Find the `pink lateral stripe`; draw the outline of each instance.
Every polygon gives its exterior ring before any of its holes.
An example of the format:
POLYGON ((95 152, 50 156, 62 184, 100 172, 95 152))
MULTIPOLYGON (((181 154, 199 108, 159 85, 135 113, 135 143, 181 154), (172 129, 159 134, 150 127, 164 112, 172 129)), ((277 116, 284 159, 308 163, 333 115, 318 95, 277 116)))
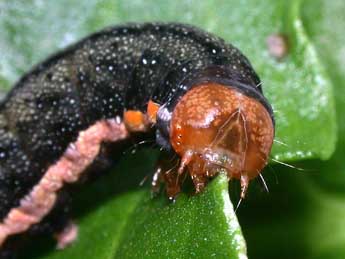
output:
POLYGON ((124 124, 118 119, 114 119, 102 120, 97 122, 84 131, 80 132, 76 142, 70 144, 63 155, 54 165, 50 166, 40 181, 31 191, 31 192, 22 199, 18 207, 11 209, 3 221, 0 225, 0 246, 4 243, 8 236, 26 231, 34 224, 39 222, 50 212, 54 205, 57 197, 57 191, 63 187, 64 183, 71 183, 77 181, 82 173, 92 162, 98 154, 102 142, 113 142, 127 138, 129 134, 124 124))

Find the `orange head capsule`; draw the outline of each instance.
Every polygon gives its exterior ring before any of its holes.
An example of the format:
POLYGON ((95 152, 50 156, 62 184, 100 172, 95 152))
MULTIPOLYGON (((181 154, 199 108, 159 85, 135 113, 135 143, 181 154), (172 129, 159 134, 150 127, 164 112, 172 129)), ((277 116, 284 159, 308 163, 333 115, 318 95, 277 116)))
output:
POLYGON ((240 179, 242 192, 240 197, 244 198, 249 181, 259 175, 267 163, 274 136, 274 125, 270 114, 265 106, 259 101, 235 88, 217 83, 208 82, 197 85, 187 92, 176 105, 172 113, 170 124, 170 143, 177 154, 181 155, 181 162, 177 173, 182 174, 186 166, 198 192, 205 186, 208 178, 213 176, 222 169, 226 171, 230 178, 240 179))

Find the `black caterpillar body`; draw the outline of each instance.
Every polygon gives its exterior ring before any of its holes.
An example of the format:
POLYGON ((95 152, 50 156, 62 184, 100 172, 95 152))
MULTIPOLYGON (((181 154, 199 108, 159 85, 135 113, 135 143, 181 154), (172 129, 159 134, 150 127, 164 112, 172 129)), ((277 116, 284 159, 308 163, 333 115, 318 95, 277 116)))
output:
MULTIPOLYGON (((236 48, 217 37, 191 26, 179 24, 131 24, 109 28, 94 34, 69 47, 36 66, 19 80, 0 105, 0 219, 4 218, 11 208, 18 206, 20 199, 29 192, 40 179, 50 165, 57 161, 70 143, 76 140, 78 133, 102 118, 122 117, 124 110, 131 109, 145 111, 149 99, 167 108, 166 112, 171 111, 176 103, 195 81, 228 81, 247 95, 254 97, 264 105, 273 117, 271 107, 263 96, 259 79, 246 58, 236 48)), ((159 113, 156 128, 157 143, 169 150, 169 117, 159 113)))

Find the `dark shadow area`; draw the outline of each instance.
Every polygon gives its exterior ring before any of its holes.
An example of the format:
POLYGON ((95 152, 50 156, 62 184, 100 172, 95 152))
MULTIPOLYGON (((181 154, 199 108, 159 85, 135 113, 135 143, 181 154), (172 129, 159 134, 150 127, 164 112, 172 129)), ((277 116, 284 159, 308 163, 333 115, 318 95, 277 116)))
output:
MULTIPOLYGON (((255 259, 265 259, 274 258, 285 259, 310 258, 310 243, 307 243, 307 239, 311 237, 306 224, 306 218, 312 218, 314 213, 318 213, 313 206, 313 200, 307 192, 305 188, 306 184, 312 180, 318 172, 312 172, 300 171, 280 165, 273 165, 270 171, 267 168, 263 174, 265 178, 270 192, 265 194, 256 190, 257 186, 253 186, 252 191, 248 194, 248 198, 242 204, 237 214, 247 243, 248 254, 248 258, 255 259), (276 175, 273 175, 273 170, 276 175)), ((307 164, 304 163, 299 165, 308 168, 307 164)), ((315 164, 308 164, 315 168, 315 164)))

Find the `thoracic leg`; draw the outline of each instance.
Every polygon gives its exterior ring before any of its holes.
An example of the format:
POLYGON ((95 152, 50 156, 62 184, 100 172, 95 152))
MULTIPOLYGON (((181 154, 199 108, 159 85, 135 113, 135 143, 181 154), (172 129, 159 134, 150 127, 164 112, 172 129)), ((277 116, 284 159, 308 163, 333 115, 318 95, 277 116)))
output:
POLYGON ((157 193, 160 189, 160 183, 164 183, 166 188, 166 192, 169 198, 170 199, 174 199, 176 195, 180 192, 180 181, 178 177, 177 168, 178 163, 177 159, 173 154, 168 152, 162 151, 159 158, 153 178, 152 183, 152 191, 157 193))

